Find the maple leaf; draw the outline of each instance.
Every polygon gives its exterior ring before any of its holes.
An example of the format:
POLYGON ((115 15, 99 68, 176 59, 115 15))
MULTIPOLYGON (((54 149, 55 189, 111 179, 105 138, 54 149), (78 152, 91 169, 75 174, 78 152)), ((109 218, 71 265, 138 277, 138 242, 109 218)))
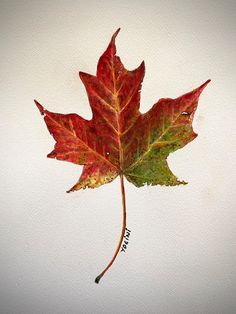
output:
POLYGON ((40 103, 34 100, 44 118, 49 131, 53 136, 56 142, 54 149, 47 157, 67 161, 84 166, 82 173, 78 181, 68 192, 87 188, 94 188, 113 181, 119 174, 121 184, 123 211, 123 224, 120 240, 112 260, 95 281, 98 282, 114 261, 119 251, 125 231, 126 223, 126 210, 124 184, 124 176, 132 183, 138 187, 148 184, 155 185, 175 185, 186 184, 186 182, 178 180, 168 167, 167 158, 169 154, 183 147, 197 136, 192 127, 193 116, 197 108, 199 96, 210 80, 207 81, 199 87, 188 93, 175 99, 167 98, 161 98, 146 114, 141 114, 139 110, 140 104, 140 92, 145 70, 144 62, 136 69, 132 71, 125 69, 120 59, 116 54, 115 39, 120 29, 114 33, 106 50, 98 61, 96 76, 79 71, 80 77, 86 89, 92 112, 92 120, 87 120, 76 114, 64 114, 54 113, 44 109, 40 103))

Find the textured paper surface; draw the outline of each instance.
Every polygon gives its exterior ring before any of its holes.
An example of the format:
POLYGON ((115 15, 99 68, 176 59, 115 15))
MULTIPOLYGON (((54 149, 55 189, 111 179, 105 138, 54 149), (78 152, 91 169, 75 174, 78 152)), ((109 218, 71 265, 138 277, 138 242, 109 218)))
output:
POLYGON ((194 313, 221 314, 232 314, 236 312, 235 290, 236 277, 235 266, 236 222, 234 189, 235 177, 235 78, 235 15, 236 7, 234 1, 152 1, 116 1, 2 1, 0 5, 1 43, 1 91, 0 95, 1 123, 1 135, 0 277, 0 313, 22 314, 123 313, 190 314, 194 313), (111 35, 120 26, 121 31, 117 40, 117 50, 127 68, 132 69, 145 60, 146 70, 141 99, 141 111, 145 112, 161 97, 176 97, 190 90, 209 78, 213 80, 201 96, 194 123, 197 139, 181 150, 170 156, 169 161, 172 170, 190 184, 180 187, 144 187, 139 189, 126 182, 127 204, 127 226, 132 231, 127 252, 119 255, 113 267, 98 287, 93 279, 111 257, 120 234, 122 214, 119 184, 117 180, 98 189, 81 191, 70 194, 65 193, 72 181, 77 179, 82 167, 45 158, 54 142, 43 124, 33 101, 35 97, 50 110, 63 113, 76 112, 89 120, 91 115, 85 90, 78 76, 78 70, 95 74, 97 60, 106 47, 111 35))

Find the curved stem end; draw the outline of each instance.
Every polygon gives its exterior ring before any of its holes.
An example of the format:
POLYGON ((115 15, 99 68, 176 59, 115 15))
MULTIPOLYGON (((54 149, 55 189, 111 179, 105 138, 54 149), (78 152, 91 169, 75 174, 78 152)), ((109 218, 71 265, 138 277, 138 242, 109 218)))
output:
POLYGON ((102 274, 98 275, 95 279, 95 283, 97 283, 98 284, 103 275, 102 274))
POLYGON ((100 280, 106 272, 111 266, 115 260, 117 255, 119 252, 123 239, 125 233, 126 225, 126 203, 125 196, 124 179, 122 173, 120 176, 121 192, 122 198, 123 216, 122 232, 121 233, 119 242, 113 257, 107 266, 101 273, 101 274, 96 277, 94 282, 98 284, 100 280))

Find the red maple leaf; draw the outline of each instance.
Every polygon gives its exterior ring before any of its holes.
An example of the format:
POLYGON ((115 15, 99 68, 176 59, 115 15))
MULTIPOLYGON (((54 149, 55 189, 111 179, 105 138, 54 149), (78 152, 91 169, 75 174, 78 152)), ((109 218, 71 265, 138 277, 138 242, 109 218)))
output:
POLYGON ((141 114, 139 110, 140 104, 140 92, 145 70, 144 62, 136 69, 132 71, 126 70, 116 54, 115 40, 120 28, 114 34, 106 50, 98 61, 96 76, 82 72, 78 73, 86 89, 92 111, 92 120, 87 120, 76 114, 60 114, 51 112, 43 108, 41 104, 34 100, 44 118, 49 131, 53 136, 56 142, 54 149, 47 157, 67 161, 84 166, 83 171, 78 181, 68 192, 86 188, 93 188, 112 181, 119 175, 121 184, 123 211, 123 225, 120 240, 112 260, 94 282, 98 282, 114 261, 120 249, 126 228, 126 210, 124 184, 124 176, 132 183, 138 187, 148 184, 155 185, 173 185, 185 184, 185 181, 179 181, 169 168, 167 162, 168 155, 192 141, 197 135, 192 128, 192 120, 197 107, 200 94, 210 80, 206 81, 203 85, 186 94, 175 99, 167 98, 160 99, 147 113, 141 114))

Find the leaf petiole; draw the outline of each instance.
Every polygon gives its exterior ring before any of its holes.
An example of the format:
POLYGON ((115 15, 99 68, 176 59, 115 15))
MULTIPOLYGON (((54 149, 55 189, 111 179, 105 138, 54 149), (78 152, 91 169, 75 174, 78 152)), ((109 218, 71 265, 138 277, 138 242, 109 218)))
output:
POLYGON ((100 280, 110 267, 111 267, 117 256, 121 246, 125 232, 126 226, 126 200, 125 196, 124 179, 123 174, 120 174, 120 180, 121 192, 122 200, 123 216, 123 220, 122 229, 118 245, 114 254, 114 255, 109 263, 106 267, 95 279, 95 283, 97 283, 98 284, 100 280))

